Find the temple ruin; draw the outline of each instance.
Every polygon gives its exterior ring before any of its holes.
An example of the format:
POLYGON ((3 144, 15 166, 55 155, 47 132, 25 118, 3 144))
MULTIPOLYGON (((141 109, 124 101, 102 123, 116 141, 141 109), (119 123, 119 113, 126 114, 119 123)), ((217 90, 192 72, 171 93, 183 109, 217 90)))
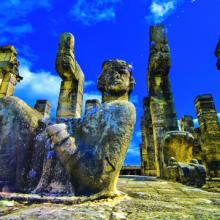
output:
MULTIPOLYGON (((195 168, 201 171, 201 181, 193 184, 200 185, 204 182, 205 175, 204 167, 200 166, 199 163, 205 165, 208 172, 208 176, 213 177, 218 177, 220 169, 220 141, 219 124, 212 96, 210 94, 198 96, 195 100, 195 105, 200 128, 194 128, 193 116, 185 115, 180 119, 180 128, 178 128, 176 115, 173 98, 168 75, 170 68, 170 54, 168 42, 165 29, 162 25, 150 27, 150 52, 147 75, 148 97, 144 98, 143 103, 144 114, 141 120, 142 144, 140 145, 141 159, 141 165, 142 175, 154 175, 177 180, 183 183, 188 182, 189 184, 192 180, 185 180, 189 177, 179 177, 180 173, 184 173, 182 169, 193 169, 195 168), (151 171, 153 167, 157 168, 155 174, 151 171)), ((217 67, 220 68, 219 60, 220 54, 220 42, 219 40, 215 53, 218 59, 217 67)), ((196 170, 192 176, 196 176, 196 170)))
MULTIPOLYGON (((148 96, 143 99, 144 114, 141 120, 141 130, 142 142, 140 146, 141 160, 141 166, 123 167, 123 163, 132 135, 136 118, 135 108, 129 99, 135 83, 132 73, 132 66, 123 60, 115 59, 103 61, 101 73, 98 77, 97 86, 103 96, 101 101, 94 99, 86 101, 84 114, 82 117, 82 105, 84 86, 84 75, 74 56, 74 36, 70 33, 61 34, 55 63, 57 72, 62 79, 56 115, 55 120, 50 118, 51 104, 46 100, 37 100, 33 108, 20 99, 13 96, 14 86, 23 78, 19 75, 18 68, 19 63, 16 58, 16 49, 12 46, 0 47, 0 179, 1 187, 7 186, 12 191, 29 193, 69 195, 97 195, 107 197, 118 194, 116 185, 120 172, 124 174, 127 172, 140 175, 140 170, 142 175, 162 177, 174 181, 178 181, 184 184, 201 187, 206 182, 206 168, 210 177, 220 177, 220 128, 213 99, 210 94, 198 96, 195 100, 195 106, 200 127, 195 129, 192 116, 184 115, 180 120, 180 127, 179 129, 169 77, 169 73, 171 65, 170 51, 164 26, 159 25, 150 27, 150 51, 147 75, 148 96)), ((216 55, 219 59, 219 43, 216 50, 216 55)))

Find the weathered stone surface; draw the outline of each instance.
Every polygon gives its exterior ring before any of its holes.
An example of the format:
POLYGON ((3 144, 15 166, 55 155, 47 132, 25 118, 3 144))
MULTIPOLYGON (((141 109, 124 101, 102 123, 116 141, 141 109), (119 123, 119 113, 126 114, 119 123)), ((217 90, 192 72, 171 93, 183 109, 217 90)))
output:
POLYGON ((131 75, 131 66, 124 61, 118 60, 112 60, 104 62, 101 76, 98 81, 98 88, 103 92, 103 103, 100 105, 96 105, 92 108, 88 108, 82 121, 77 121, 76 128, 72 131, 72 135, 68 134, 71 128, 65 127, 65 124, 56 124, 47 128, 48 133, 53 142, 55 151, 70 178, 75 190, 76 195, 100 193, 116 193, 116 185, 117 181, 133 131, 136 116, 133 104, 128 101, 129 94, 133 87, 134 81, 131 75))
POLYGON ((96 108, 100 106, 100 101, 96 99, 92 99, 90 100, 86 100, 85 109, 85 116, 88 112, 88 111, 94 108, 96 108))
POLYGON ((165 167, 165 176, 166 178, 175 182, 179 182, 183 184, 197 187, 201 187, 205 184, 206 180, 206 170, 204 166, 199 164, 197 160, 195 159, 193 159, 188 163, 177 162, 175 158, 173 157, 172 156, 169 160, 168 165, 169 166, 165 167))
POLYGON ((46 100, 37 100, 35 105, 34 108, 42 114, 45 119, 49 119, 50 117, 50 113, 51 107, 50 103, 46 100))
POLYGON ((12 46, 4 46, 0 47, 0 98, 6 96, 12 96, 14 91, 14 86, 15 86, 17 82, 19 82, 22 78, 19 74, 18 69, 19 63, 16 58, 17 53, 15 48, 12 46))
POLYGON ((155 160, 157 175, 159 176, 163 175, 162 172, 162 160, 161 149, 162 151, 161 141, 165 133, 165 132, 178 130, 176 114, 174 107, 173 98, 172 94, 168 75, 170 68, 170 52, 164 26, 157 25, 159 26, 152 26, 150 30, 150 55, 149 59, 147 81, 149 98, 150 114, 151 112, 152 124, 154 141, 155 155, 155 160))
POLYGON ((163 157, 164 161, 163 161, 165 166, 167 166, 170 157, 174 157, 177 161, 184 162, 192 161, 193 157, 192 155, 193 151, 194 138, 191 133, 187 132, 179 131, 171 131, 166 133, 165 134, 162 140, 162 147, 163 157))
POLYGON ((70 33, 62 33, 60 37, 59 46, 56 58, 56 69, 62 79, 59 98, 56 116, 59 118, 80 118, 81 116, 84 85, 84 75, 80 67, 75 59, 74 52, 74 36, 70 33))
POLYGON ((149 100, 147 97, 143 99, 143 103, 144 115, 141 119, 141 127, 142 143, 140 147, 141 147, 141 169, 142 175, 154 176, 156 175, 155 158, 155 151, 154 146, 153 137, 152 120, 149 107, 149 100))
MULTIPOLYGON (((196 158, 201 164, 202 162, 202 157, 201 140, 201 133, 200 128, 195 129, 194 126, 193 117, 189 115, 184 115, 180 120, 180 125, 181 131, 185 131, 190 133, 192 134, 194 139, 193 144, 192 154, 192 158, 196 158)), ((190 160, 188 157, 188 161, 190 160)), ((178 158, 177 160, 179 161, 178 158)))
POLYGON ((220 128, 214 103, 212 96, 209 94, 204 94, 206 95, 201 95, 196 98, 195 100, 195 104, 196 110, 201 132, 202 154, 202 159, 204 163, 206 166, 208 173, 209 176, 213 176, 220 177, 220 128))
POLYGON ((112 59, 114 60, 108 60, 102 63, 102 72, 99 77, 98 80, 98 86, 97 84, 98 89, 102 92, 102 102, 108 102, 118 100, 125 100, 127 101, 131 92, 132 91, 135 84, 135 81, 132 75, 132 66, 126 62, 122 60, 112 59))
POLYGON ((201 146, 201 140, 200 135, 194 128, 193 117, 185 115, 180 121, 181 131, 179 131, 171 88, 168 76, 171 64, 170 57, 170 52, 165 28, 161 25, 152 26, 150 30, 150 52, 147 77, 148 93, 149 97, 145 99, 144 110, 144 116, 141 121, 142 137, 141 151, 142 169, 142 174, 150 175, 154 172, 157 176, 164 177, 168 165, 169 157, 175 157, 180 162, 188 162, 195 156, 200 161, 202 161, 201 146), (152 168, 156 169, 155 173, 152 168), (153 155, 155 155, 155 159, 153 159, 153 155))
MULTIPOLYGON (((28 186, 28 182, 27 177, 30 169, 31 159, 34 142, 34 137, 36 136, 38 124, 39 121, 43 116, 37 111, 28 106, 28 105, 18 98, 14 97, 4 97, 0 99, 0 131, 1 135, 0 140, 0 181, 4 181, 8 182, 13 185, 17 191, 24 191, 28 186)), ((38 162, 42 161, 41 160, 39 154, 38 156, 38 162)))
POLYGON ((220 70, 220 39, 219 39, 215 52, 215 54, 218 60, 217 61, 216 65, 219 70, 220 70))
POLYGON ((199 128, 195 128, 193 134, 192 132, 194 139, 193 154, 193 158, 195 158, 200 162, 198 163, 204 164, 203 162, 204 160, 202 152, 202 146, 201 133, 201 129, 199 128))
POLYGON ((180 120, 180 127, 182 131, 186 131, 192 133, 194 133, 194 126, 193 117, 190 115, 184 115, 180 120))
MULTIPOLYGON (((18 220, 25 219, 76 219, 101 220, 105 219, 116 220, 122 219, 131 220, 137 219, 138 220, 156 220, 161 219, 184 220, 205 220, 209 219, 216 220, 220 218, 220 194, 207 192, 203 190, 197 189, 177 183, 170 182, 153 178, 145 177, 132 177, 128 178, 119 178, 118 187, 121 191, 125 192, 129 195, 112 199, 105 199, 94 201, 89 201, 73 205, 57 204, 46 203, 40 204, 20 203, 4 200, 0 202, 0 218, 5 220, 14 219, 18 220)), ((75 198, 70 197, 73 201, 75 198)), ((63 198, 64 200, 68 198, 63 198)))

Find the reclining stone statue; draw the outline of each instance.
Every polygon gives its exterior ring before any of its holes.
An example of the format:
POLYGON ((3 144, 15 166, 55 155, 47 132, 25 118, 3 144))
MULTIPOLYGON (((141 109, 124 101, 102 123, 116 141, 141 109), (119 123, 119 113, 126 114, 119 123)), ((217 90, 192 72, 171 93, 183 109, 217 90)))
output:
POLYGON ((102 72, 98 80, 98 88, 102 93, 102 104, 97 100, 88 100, 86 105, 85 116, 81 118, 81 108, 84 77, 79 67, 72 54, 73 36, 69 33, 65 33, 61 36, 56 64, 59 75, 64 76, 62 81, 57 113, 56 124, 48 119, 44 120, 44 115, 36 109, 29 106, 19 98, 6 94, 5 97, 0 98, 0 129, 1 133, 0 140, 0 191, 5 190, 20 192, 49 193, 67 194, 75 192, 75 195, 89 195, 99 193, 107 195, 115 195, 116 191, 116 184, 130 141, 133 132, 136 115, 134 106, 129 101, 129 96, 135 83, 132 74, 131 66, 123 60, 109 60, 103 63, 102 72), (71 78, 65 77, 71 73, 71 78))
POLYGON ((134 85, 134 80, 132 76, 131 66, 123 60, 108 60, 103 63, 102 68, 102 72, 98 79, 98 88, 102 93, 102 103, 94 106, 87 109, 85 116, 82 120, 76 119, 67 124, 63 123, 52 125, 47 128, 47 132, 51 139, 54 146, 55 153, 66 171, 75 190, 75 195, 89 195, 97 193, 102 193, 111 195, 117 193, 116 188, 117 181, 133 131, 136 115, 134 105, 128 101, 130 93, 134 85))
POLYGON ((206 170, 204 166, 200 164, 199 164, 198 160, 194 159, 193 159, 188 163, 177 162, 175 158, 174 157, 170 157, 168 165, 166 168, 165 173, 165 178, 166 178, 172 181, 176 182, 176 181, 186 185, 197 187, 202 187, 206 182, 206 170))

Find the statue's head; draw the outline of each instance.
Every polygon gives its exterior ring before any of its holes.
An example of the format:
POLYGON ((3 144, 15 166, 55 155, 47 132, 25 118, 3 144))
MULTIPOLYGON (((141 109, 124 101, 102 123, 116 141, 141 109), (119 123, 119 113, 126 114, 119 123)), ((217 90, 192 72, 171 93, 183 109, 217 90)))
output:
POLYGON ((59 47, 60 49, 62 48, 73 49, 74 45, 74 37, 71 33, 67 32, 65 32, 60 35, 59 43, 59 47))
POLYGON ((126 62, 122 60, 112 59, 114 60, 108 60, 103 62, 102 67, 102 72, 100 76, 98 78, 98 89, 106 96, 112 96, 116 97, 118 96, 127 95, 128 96, 133 89, 135 82, 134 78, 132 76, 132 66, 126 62))
POLYGON ((174 157, 170 157, 168 163, 169 166, 173 166, 176 165, 177 162, 175 158, 174 157))

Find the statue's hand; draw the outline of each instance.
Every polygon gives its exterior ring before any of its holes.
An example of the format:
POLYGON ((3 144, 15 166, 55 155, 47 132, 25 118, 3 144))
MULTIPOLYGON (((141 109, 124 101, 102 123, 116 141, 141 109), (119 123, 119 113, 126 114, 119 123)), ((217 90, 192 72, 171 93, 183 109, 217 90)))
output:
POLYGON ((55 124, 51 126, 49 126, 46 130, 46 131, 48 135, 51 139, 54 145, 62 143, 64 141, 69 138, 69 134, 67 130, 66 124, 62 123, 60 124, 55 124))

